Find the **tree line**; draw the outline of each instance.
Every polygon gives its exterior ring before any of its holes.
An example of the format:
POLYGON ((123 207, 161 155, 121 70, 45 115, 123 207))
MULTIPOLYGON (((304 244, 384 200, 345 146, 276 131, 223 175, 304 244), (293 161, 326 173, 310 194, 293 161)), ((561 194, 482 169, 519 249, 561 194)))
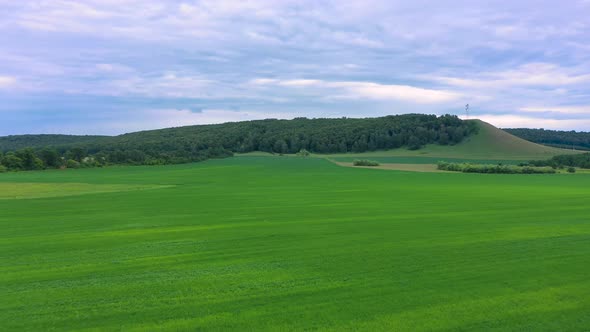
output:
POLYGON ((477 173, 500 174, 553 174, 557 172, 553 167, 541 167, 508 165, 499 164, 495 165, 463 163, 452 163, 441 161, 437 164, 437 170, 451 171, 467 173, 477 173))
POLYGON ((427 144, 454 145, 477 131, 477 124, 449 115, 407 114, 374 118, 354 119, 350 118, 322 119, 297 118, 292 120, 281 120, 273 119, 180 127, 138 132, 111 137, 97 136, 58 136, 36 135, 10 136, 9 144, 6 137, 0 138, 1 164, 8 170, 22 170, 67 167, 91 167, 114 164, 145 165, 184 163, 231 156, 235 153, 259 151, 281 154, 296 153, 303 150, 315 153, 334 153, 361 152, 399 148, 418 149, 427 144), (28 148, 15 150, 15 146, 28 148))
POLYGON ((535 143, 553 146, 561 148, 584 150, 590 150, 590 132, 562 131, 539 129, 515 128, 517 129, 503 129, 507 132, 516 136, 535 143))
POLYGON ((561 155, 555 156, 550 159, 546 160, 538 160, 530 161, 528 164, 536 166, 549 166, 555 168, 573 167, 577 167, 586 169, 590 169, 590 153, 581 153, 583 154, 561 155))
POLYGON ((94 167, 106 165, 107 161, 103 158, 90 156, 81 148, 74 148, 63 153, 53 148, 45 148, 39 149, 25 148, 20 150, 4 153, 0 152, 0 172, 28 170, 38 170, 56 168, 69 168, 94 167))
POLYGON ((107 140, 112 137, 107 136, 87 135, 71 135, 49 134, 40 134, 38 135, 13 135, 0 137, 0 152, 14 151, 26 148, 37 148, 63 146, 88 142, 94 142, 103 139, 107 140))
POLYGON ((20 171, 54 169, 77 168, 84 168, 101 167, 111 165, 156 165, 202 161, 211 158, 223 158, 233 155, 230 151, 219 149, 205 149, 184 157, 167 158, 157 159, 150 158, 147 154, 140 150, 132 150, 126 151, 120 150, 116 150, 108 152, 102 151, 92 154, 85 149, 80 147, 76 147, 71 149, 61 151, 55 148, 42 148, 38 149, 28 148, 4 153, 0 152, 0 173, 11 171, 20 171))

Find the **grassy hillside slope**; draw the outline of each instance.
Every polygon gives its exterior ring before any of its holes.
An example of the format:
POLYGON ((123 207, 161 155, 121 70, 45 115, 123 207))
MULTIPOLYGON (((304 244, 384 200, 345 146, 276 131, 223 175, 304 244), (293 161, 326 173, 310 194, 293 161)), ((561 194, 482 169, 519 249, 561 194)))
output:
POLYGON ((480 120, 471 120, 477 122, 479 129, 479 133, 465 140, 454 147, 457 152, 473 155, 484 156, 498 156, 513 157, 531 159, 545 159, 557 155, 564 154, 577 153, 579 152, 551 147, 534 143, 517 137, 480 120))
POLYGON ((525 160, 547 159, 557 155, 580 153, 580 151, 575 151, 550 147, 530 142, 510 134, 488 123, 478 120, 469 120, 476 123, 479 128, 478 133, 467 138, 462 142, 453 146, 429 145, 421 149, 412 151, 404 149, 399 149, 387 151, 379 151, 356 154, 336 154, 331 156, 341 159, 337 157, 346 157, 350 158, 361 157, 417 157, 440 158, 469 159, 492 160, 496 161, 501 160, 525 160))

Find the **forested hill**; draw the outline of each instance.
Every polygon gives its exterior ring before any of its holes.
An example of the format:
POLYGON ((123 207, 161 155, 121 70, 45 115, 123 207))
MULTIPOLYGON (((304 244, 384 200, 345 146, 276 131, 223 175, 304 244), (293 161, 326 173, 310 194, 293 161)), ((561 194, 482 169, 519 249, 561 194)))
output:
MULTIPOLYGON (((57 144, 48 142, 47 146, 32 144, 26 155, 23 151, 5 154, 4 160, 10 155, 10 164, 5 167, 28 169, 38 167, 42 164, 54 166, 59 163, 54 160, 56 154, 65 162, 94 165, 101 164, 162 164, 198 161, 213 157, 222 157, 237 153, 260 151, 275 153, 294 153, 304 150, 319 153, 361 152, 404 147, 417 150, 426 144, 439 144, 443 145, 456 144, 477 130, 477 125, 450 115, 441 116, 417 114, 407 114, 385 117, 357 119, 346 118, 328 119, 316 119, 298 118, 291 120, 278 120, 274 119, 181 127, 138 132, 111 137, 85 137, 79 141, 80 136, 71 136, 72 142, 68 144, 57 144), (29 160, 21 167, 15 158, 29 160)), ((0 138, 0 150, 12 150, 5 147, 0 138)))
POLYGON ((539 129, 516 128, 514 129, 504 129, 506 132, 529 141, 541 144, 553 146, 561 148, 583 150, 590 150, 590 132, 562 131, 539 129))
POLYGON ((41 135, 16 135, 0 137, 0 152, 14 151, 29 147, 29 148, 50 147, 56 147, 84 143, 93 142, 110 137, 107 136, 77 135, 39 134, 41 135))

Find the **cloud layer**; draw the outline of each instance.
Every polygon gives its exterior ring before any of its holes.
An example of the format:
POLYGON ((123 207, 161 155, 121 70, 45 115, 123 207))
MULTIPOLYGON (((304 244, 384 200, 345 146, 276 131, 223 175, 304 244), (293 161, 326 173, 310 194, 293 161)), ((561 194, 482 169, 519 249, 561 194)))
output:
POLYGON ((270 0, 228 1, 100 0, 0 1, 0 117, 0 135, 23 133, 51 132, 108 134, 178 125, 270 117, 374 116, 412 112, 463 114, 463 104, 470 103, 473 114, 505 127, 518 126, 590 130, 590 22, 590 2, 575 1, 559 4, 553 1, 488 1, 484 4, 461 0, 429 1, 334 1, 270 0))

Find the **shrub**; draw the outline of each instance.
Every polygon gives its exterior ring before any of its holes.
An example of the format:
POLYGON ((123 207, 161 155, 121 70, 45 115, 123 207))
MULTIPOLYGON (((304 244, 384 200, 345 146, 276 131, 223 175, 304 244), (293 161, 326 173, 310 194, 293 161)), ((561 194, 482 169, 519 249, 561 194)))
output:
POLYGON ((567 170, 568 173, 575 173, 576 171, 577 170, 573 167, 568 167, 567 170))
POLYGON ((377 161, 367 160, 354 160, 353 163, 354 166, 378 166, 380 165, 377 161))
POLYGON ((306 157, 308 157, 310 154, 310 152, 305 149, 301 149, 300 151, 296 153, 297 156, 306 157))
POLYGON ((7 168, 3 165, 0 164, 0 173, 3 173, 7 171, 7 168))
POLYGON ((34 158, 33 163, 33 169, 38 170, 40 170, 45 169, 45 165, 43 161, 39 158, 34 158))
POLYGON ((9 153, 4 156, 2 163, 10 170, 20 170, 23 168, 23 164, 22 159, 16 156, 16 155, 12 153, 9 153))
POLYGON ((519 166, 509 165, 504 165, 500 164, 496 165, 474 164, 466 163, 458 164, 460 163, 450 163, 442 161, 439 161, 437 165, 437 169, 442 170, 459 172, 470 173, 516 174, 552 174, 557 172, 552 168, 548 167, 519 166))
POLYGON ((437 164, 437 169, 440 170, 448 170, 449 164, 449 163, 443 161, 439 161, 437 164))
POLYGON ((77 161, 72 159, 68 159, 70 160, 67 160, 66 165, 67 168, 78 168, 80 167, 80 163, 77 161))

